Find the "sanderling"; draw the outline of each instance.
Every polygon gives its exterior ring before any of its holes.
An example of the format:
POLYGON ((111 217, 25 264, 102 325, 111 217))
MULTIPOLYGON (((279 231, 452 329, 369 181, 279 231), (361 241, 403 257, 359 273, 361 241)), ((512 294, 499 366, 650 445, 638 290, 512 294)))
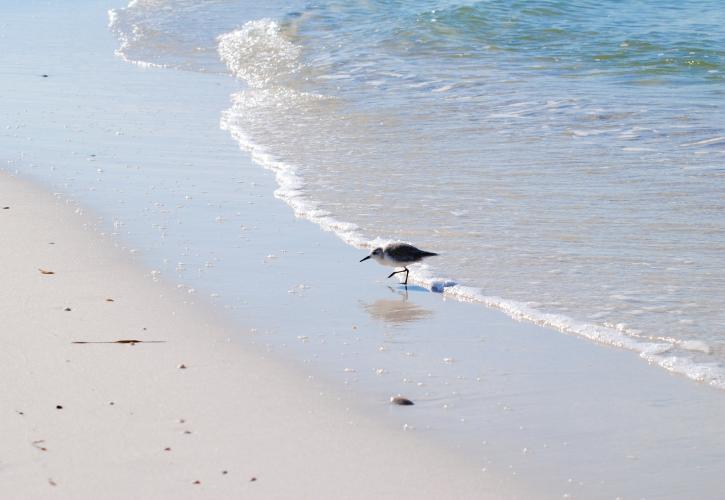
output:
POLYGON ((371 258, 383 265, 396 268, 402 267, 404 269, 392 273, 387 277, 389 278, 398 273, 405 272, 405 280, 403 284, 407 285, 409 271, 407 265, 422 261, 426 257, 435 256, 439 254, 421 250, 409 244, 403 243, 392 243, 387 245, 383 248, 379 247, 374 249, 368 256, 359 261, 362 262, 371 258))

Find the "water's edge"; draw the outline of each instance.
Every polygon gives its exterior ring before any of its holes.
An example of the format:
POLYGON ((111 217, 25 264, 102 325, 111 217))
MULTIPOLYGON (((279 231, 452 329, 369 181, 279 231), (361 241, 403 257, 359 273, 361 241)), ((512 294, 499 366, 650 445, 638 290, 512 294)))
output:
MULTIPOLYGON (((229 132, 239 145, 256 163, 274 173, 278 188, 274 194, 291 208, 296 216, 317 224, 322 230, 334 233, 344 242, 356 248, 374 248, 390 241, 383 238, 367 239, 356 224, 340 220, 321 207, 319 202, 306 193, 304 176, 299 168, 284 161, 253 138, 237 120, 249 110, 250 102, 264 111, 269 94, 275 93, 270 101, 278 97, 277 92, 282 92, 291 103, 320 97, 277 86, 275 81, 297 64, 298 49, 282 38, 277 23, 268 19, 258 19, 247 23, 240 29, 218 37, 219 55, 236 77, 246 84, 247 88, 231 96, 232 106, 221 114, 220 127, 229 132), (270 68, 265 58, 271 50, 284 62, 281 68, 270 68), (266 50, 258 60, 254 59, 261 46, 266 50), (246 56, 242 66, 238 60, 240 52, 246 56)), ((702 363, 671 353, 676 349, 694 352, 707 352, 708 346, 702 342, 682 340, 666 337, 641 334, 622 325, 610 327, 577 320, 569 316, 542 311, 526 303, 487 294, 483 287, 461 285, 434 267, 422 265, 411 270, 410 280, 448 298, 482 305, 502 311, 515 320, 526 321, 552 329, 582 337, 595 342, 636 352, 644 361, 719 389, 725 389, 725 368, 715 363, 702 363)), ((128 58, 123 49, 128 42, 121 37, 121 47, 115 53, 125 61, 143 66, 165 67, 165 65, 128 58)), ((110 27, 117 21, 117 15, 112 9, 109 13, 110 27)))

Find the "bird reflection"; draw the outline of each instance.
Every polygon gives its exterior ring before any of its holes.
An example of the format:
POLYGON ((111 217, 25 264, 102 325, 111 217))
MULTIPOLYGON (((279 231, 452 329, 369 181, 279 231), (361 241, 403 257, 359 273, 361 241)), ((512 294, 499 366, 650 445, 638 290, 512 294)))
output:
POLYGON ((428 310, 408 301, 408 295, 407 291, 402 292, 389 287, 392 292, 400 296, 400 299, 380 299, 370 304, 364 303, 362 304, 364 308, 373 318, 387 322, 396 325, 412 322, 424 319, 431 315, 432 311, 428 310))

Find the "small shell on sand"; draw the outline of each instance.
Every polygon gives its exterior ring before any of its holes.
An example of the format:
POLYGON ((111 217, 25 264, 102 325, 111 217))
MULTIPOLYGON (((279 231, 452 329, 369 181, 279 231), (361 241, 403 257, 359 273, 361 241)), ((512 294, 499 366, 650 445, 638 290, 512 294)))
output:
POLYGON ((414 403, 410 400, 406 398, 399 395, 400 396, 395 396, 390 398, 390 402, 393 404, 399 405, 406 406, 414 405, 414 403))

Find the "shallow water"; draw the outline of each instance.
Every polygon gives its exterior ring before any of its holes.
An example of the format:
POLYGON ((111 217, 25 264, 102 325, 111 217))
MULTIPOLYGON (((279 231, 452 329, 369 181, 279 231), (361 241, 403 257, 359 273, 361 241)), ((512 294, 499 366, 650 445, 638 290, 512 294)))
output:
POLYGON ((414 275, 425 284, 459 282, 446 293, 504 309, 512 315, 639 351, 647 360, 725 388, 725 256, 725 131, 721 117, 725 79, 725 10, 716 2, 673 3, 471 2, 426 1, 412 5, 382 2, 323 2, 285 6, 269 3, 249 22, 247 2, 138 1, 111 12, 111 27, 121 38, 119 54, 131 61, 199 71, 230 72, 246 84, 222 115, 221 123, 258 162, 276 171, 282 197, 301 215, 315 221, 358 247, 395 239, 410 241, 444 255, 414 275))

